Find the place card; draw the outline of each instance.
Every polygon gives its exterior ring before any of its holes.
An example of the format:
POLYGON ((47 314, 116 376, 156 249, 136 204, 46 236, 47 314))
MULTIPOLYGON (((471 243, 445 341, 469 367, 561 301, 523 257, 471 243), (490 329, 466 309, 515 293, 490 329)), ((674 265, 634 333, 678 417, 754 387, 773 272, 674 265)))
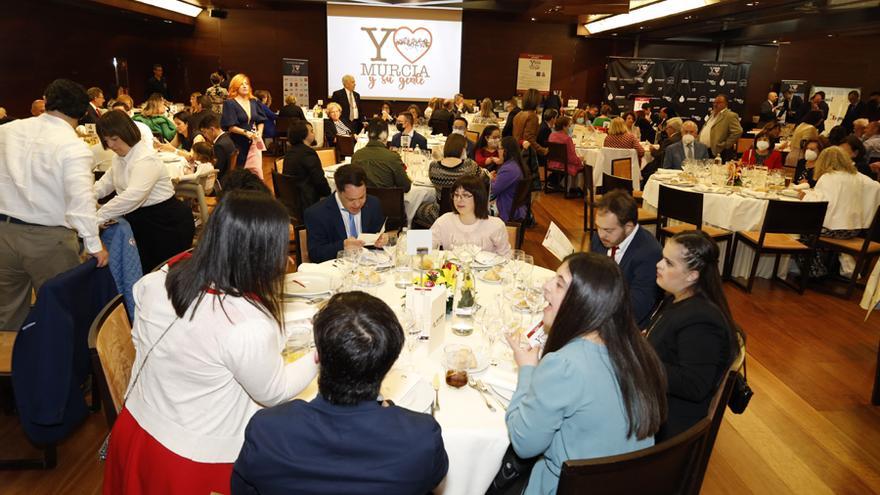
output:
POLYGON ((575 251, 575 250, 568 238, 560 228, 555 223, 551 221, 546 235, 542 243, 543 246, 561 261, 567 256, 575 251))
POLYGON ((407 230, 406 241, 406 251, 408 255, 430 254, 433 246, 433 239, 431 230, 426 229, 407 230))

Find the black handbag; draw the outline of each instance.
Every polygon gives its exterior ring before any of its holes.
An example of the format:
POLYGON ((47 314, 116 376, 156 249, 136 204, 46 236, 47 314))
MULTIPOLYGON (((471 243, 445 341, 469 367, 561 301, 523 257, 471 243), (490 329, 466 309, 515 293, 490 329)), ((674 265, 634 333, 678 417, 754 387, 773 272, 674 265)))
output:
MULTIPOLYGON (((746 359, 744 356, 743 363, 742 372, 737 372, 733 385, 733 389, 728 402, 728 406, 733 413, 738 414, 742 414, 745 410, 754 394, 747 381, 746 359)), ((743 334, 743 339, 745 338, 743 334)))
POLYGON ((511 446, 508 447, 503 457, 501 467, 492 482, 485 495, 496 495, 517 494, 521 493, 534 465, 540 456, 527 459, 523 459, 516 454, 511 446))

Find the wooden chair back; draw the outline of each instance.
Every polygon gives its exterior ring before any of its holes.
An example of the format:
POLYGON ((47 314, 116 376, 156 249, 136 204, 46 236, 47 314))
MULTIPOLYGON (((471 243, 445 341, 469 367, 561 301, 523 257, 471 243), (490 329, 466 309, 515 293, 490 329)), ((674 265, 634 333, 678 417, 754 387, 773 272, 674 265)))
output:
POLYGON ((818 235, 821 230, 828 205, 828 202, 799 202, 770 199, 768 204, 761 230, 762 241, 765 233, 810 234, 818 235))
POLYGON ((559 143, 549 142, 548 145, 548 153, 546 157, 547 161, 552 161, 559 162, 563 164, 567 164, 568 160, 568 153, 567 146, 563 143, 559 143))
POLYGON ((745 153, 754 146, 755 140, 753 137, 740 137, 737 141, 736 148, 736 152, 740 155, 745 153))
POLYGON ((521 222, 506 222, 506 229, 508 236, 509 243, 512 249, 521 249, 523 238, 523 228, 521 222))
POLYGON ((296 264, 297 268, 301 264, 310 262, 308 251, 307 232, 305 225, 294 226, 296 241, 296 264))
POLYGON ((621 189, 631 194, 633 191, 632 180, 603 173, 603 177, 602 188, 604 192, 609 192, 616 189, 621 189))
POLYGON ((477 132, 468 130, 467 132, 466 130, 466 136, 468 140, 475 144, 478 142, 480 134, 477 132))
POLYGON ((453 197, 453 191, 451 186, 445 186, 440 188, 439 205, 439 212, 438 217, 448 212, 452 212, 454 209, 452 195, 453 197))
POLYGON ((327 167, 335 165, 340 162, 337 159, 336 148, 317 148, 316 152, 320 160, 322 167, 327 167))
POLYGON ((273 187, 276 198, 285 206, 291 219, 291 223, 295 225, 303 225, 304 219, 297 182, 295 178, 273 171, 272 174, 273 187))
POLYGON ((11 376, 11 371, 12 355, 15 339, 18 335, 18 331, 12 331, 0 330, 0 376, 11 376))
POLYGON ((92 355, 93 372, 98 379, 99 392, 104 405, 105 415, 109 427, 112 428, 116 418, 123 405, 126 391, 128 387, 136 354, 131 334, 131 326, 122 296, 118 295, 103 308, 94 321, 90 330, 89 342, 93 344, 95 351, 92 355))
POLYGON ((355 142, 355 138, 350 136, 336 136, 335 142, 335 148, 337 152, 337 157, 349 157, 353 155, 354 151, 355 142))
POLYGON ((612 175, 623 178, 632 179, 632 162, 631 158, 618 158, 611 160, 611 165, 612 175))
POLYGON ((409 226, 404 204, 404 193, 403 189, 398 187, 389 188, 367 187, 367 194, 374 196, 379 200, 383 214, 386 218, 386 231, 400 230, 400 228, 409 226))
POLYGON ((707 417, 688 430, 673 438, 649 448, 626 454, 586 460, 566 460, 562 467, 557 491, 558 495, 580 495, 586 493, 597 495, 628 495, 632 494, 649 495, 690 494, 689 488, 694 484, 694 471, 698 465, 702 448, 711 425, 711 418, 707 417))
POLYGON ((658 227, 665 227, 670 219, 674 219, 694 225, 699 231, 703 222, 703 198, 701 194, 668 187, 661 184, 659 190, 657 210, 658 222, 658 227))
POLYGON ((228 174, 238 169, 239 167, 238 162, 239 150, 235 149, 231 154, 228 168, 226 173, 228 174))
MULTIPOLYGON (((699 494, 700 490, 722 420, 731 396, 736 379, 737 371, 731 368, 725 375, 710 404, 709 411, 709 418, 711 422, 693 471, 693 476, 689 492, 695 494, 699 494)), ((738 355, 745 352, 744 347, 737 350, 738 355)))
POLYGON ((275 171, 280 174, 283 173, 284 158, 280 156, 280 158, 275 159, 274 163, 275 165, 275 171))

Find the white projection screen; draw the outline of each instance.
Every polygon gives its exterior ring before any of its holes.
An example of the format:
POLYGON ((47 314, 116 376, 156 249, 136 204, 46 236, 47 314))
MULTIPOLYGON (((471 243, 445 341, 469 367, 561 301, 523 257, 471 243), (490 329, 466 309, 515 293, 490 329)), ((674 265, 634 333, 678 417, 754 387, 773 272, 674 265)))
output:
POLYGON ((356 78, 356 90, 364 99, 410 100, 426 100, 435 96, 449 98, 459 92, 461 51, 461 11, 450 9, 427 9, 359 6, 327 4, 328 84, 330 93, 342 87, 342 76, 349 74, 356 78))

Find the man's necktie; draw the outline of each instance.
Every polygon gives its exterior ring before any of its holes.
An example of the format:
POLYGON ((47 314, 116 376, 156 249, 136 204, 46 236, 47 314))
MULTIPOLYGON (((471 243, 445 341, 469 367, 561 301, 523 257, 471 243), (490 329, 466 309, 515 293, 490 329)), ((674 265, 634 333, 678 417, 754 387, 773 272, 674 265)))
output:
POLYGON ((616 253, 618 249, 617 245, 611 248, 610 258, 611 257, 616 263, 616 253))
POLYGON ((355 112, 355 105, 353 95, 353 93, 349 91, 348 96, 350 108, 350 120, 354 121, 355 119, 356 121, 355 112))
POLYGON ((357 238, 358 236, 357 223, 356 225, 355 216, 350 212, 348 212, 349 218, 349 233, 350 237, 357 238))

